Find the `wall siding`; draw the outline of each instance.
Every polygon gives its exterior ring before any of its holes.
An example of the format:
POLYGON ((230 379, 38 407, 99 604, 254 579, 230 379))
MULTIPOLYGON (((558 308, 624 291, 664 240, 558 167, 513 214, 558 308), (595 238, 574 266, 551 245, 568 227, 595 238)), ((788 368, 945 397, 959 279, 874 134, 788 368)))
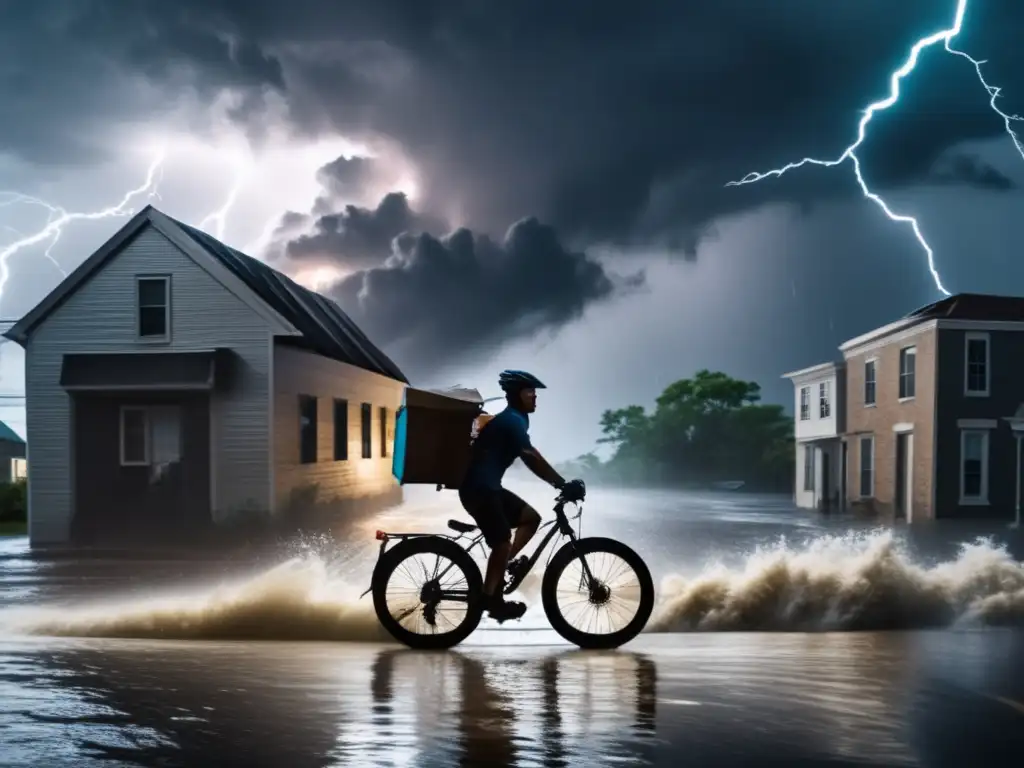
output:
POLYGON ((938 445, 936 491, 938 518, 993 518, 1013 519, 1016 493, 1016 441, 1005 418, 1013 415, 1024 398, 1024 333, 1017 331, 988 331, 990 350, 989 397, 965 396, 965 330, 939 329, 939 380, 937 434, 938 445), (989 431, 989 506, 960 506, 960 471, 961 430, 957 422, 961 419, 996 419, 996 426, 989 431))
POLYGON ((269 406, 270 331, 268 323, 154 229, 147 226, 33 331, 26 349, 27 430, 29 436, 32 470, 30 480, 30 535, 33 544, 66 543, 73 513, 70 397, 58 384, 64 353, 194 351, 228 346, 240 357, 231 393, 216 393, 211 404, 211 421, 214 486, 214 518, 219 521, 241 510, 267 510, 270 500, 269 406), (171 339, 169 343, 142 342, 136 337, 135 281, 138 274, 171 274, 171 339))
POLYGON ((395 414, 401 404, 405 386, 402 382, 306 351, 278 343, 274 350, 274 468, 276 511, 280 515, 316 516, 322 521, 330 522, 345 514, 395 502, 401 499, 401 490, 391 473, 395 414), (300 463, 299 395, 315 396, 317 400, 317 462, 308 464, 300 463), (348 459, 334 461, 334 399, 348 400, 348 459), (362 459, 361 421, 360 408, 363 402, 372 404, 371 459, 362 459), (382 406, 387 408, 387 457, 381 457, 379 411, 382 406))
POLYGON ((913 490, 911 519, 916 522, 934 518, 932 490, 934 439, 937 333, 933 327, 900 335, 887 343, 876 345, 869 351, 854 351, 847 356, 847 402, 848 460, 847 491, 849 502, 855 507, 865 507, 884 518, 891 518, 894 512, 896 481, 896 434, 892 428, 897 424, 913 424, 913 490), (860 435, 874 434, 874 497, 868 500, 860 499, 860 435), (902 403, 898 398, 900 349, 916 345, 915 397, 902 403), (864 406, 864 362, 876 358, 876 405, 864 406))

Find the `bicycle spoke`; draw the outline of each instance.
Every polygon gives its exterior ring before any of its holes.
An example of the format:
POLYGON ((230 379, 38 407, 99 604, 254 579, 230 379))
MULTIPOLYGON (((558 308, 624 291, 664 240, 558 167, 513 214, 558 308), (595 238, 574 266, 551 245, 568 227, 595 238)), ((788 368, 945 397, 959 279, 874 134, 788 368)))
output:
POLYGON ((416 553, 402 561, 396 566, 385 589, 385 602, 392 617, 406 630, 419 634, 442 634, 455 630, 461 625, 468 610, 468 605, 464 597, 460 600, 458 595, 468 595, 469 585, 467 576, 458 565, 445 556, 434 553, 416 553), (429 605, 422 601, 424 586, 431 582, 435 584, 441 600, 429 605), (411 582, 411 586, 399 586, 394 583, 396 576, 411 582), (433 617, 433 624, 428 620, 428 613, 433 617))
POLYGON ((639 577, 628 562, 619 556, 609 552, 596 552, 586 555, 586 568, 580 557, 571 560, 561 574, 556 589, 556 599, 563 617, 571 626, 588 634, 611 634, 627 626, 639 610, 642 593, 639 577), (586 572, 592 574, 599 592, 592 598, 586 572))

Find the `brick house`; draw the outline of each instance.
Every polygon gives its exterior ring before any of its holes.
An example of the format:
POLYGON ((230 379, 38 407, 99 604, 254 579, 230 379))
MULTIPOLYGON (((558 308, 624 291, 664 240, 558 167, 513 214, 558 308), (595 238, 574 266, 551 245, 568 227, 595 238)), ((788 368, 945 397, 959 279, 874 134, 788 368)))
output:
POLYGON ((28 491, 30 541, 33 546, 194 537, 231 521, 332 519, 400 501, 402 492, 390 472, 394 419, 407 383, 405 376, 355 325, 335 303, 303 287, 259 261, 147 206, 4 335, 25 347, 26 408, 31 468, 28 491))
POLYGON ((841 344, 842 363, 787 374, 796 387, 797 483, 796 502, 801 506, 820 506, 805 489, 823 482, 819 472, 807 481, 805 468, 814 465, 805 455, 808 450, 821 451, 821 439, 840 440, 839 459, 843 506, 857 508, 886 519, 918 521, 948 518, 1012 519, 1019 512, 1021 472, 1020 444, 1024 423, 1024 298, 961 293, 923 307, 892 323, 841 344), (800 411, 801 390, 817 385, 829 369, 837 379, 836 390, 844 393, 845 423, 830 430, 808 426, 815 412, 800 411))

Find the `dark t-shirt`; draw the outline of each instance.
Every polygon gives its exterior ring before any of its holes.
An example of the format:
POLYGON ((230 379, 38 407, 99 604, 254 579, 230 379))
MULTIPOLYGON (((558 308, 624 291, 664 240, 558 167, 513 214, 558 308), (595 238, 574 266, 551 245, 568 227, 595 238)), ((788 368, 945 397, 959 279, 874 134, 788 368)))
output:
POLYGON ((500 490, 503 477, 507 470, 523 451, 532 447, 528 434, 529 416, 509 406, 484 425, 473 444, 470 461, 463 484, 464 488, 477 489, 500 490))

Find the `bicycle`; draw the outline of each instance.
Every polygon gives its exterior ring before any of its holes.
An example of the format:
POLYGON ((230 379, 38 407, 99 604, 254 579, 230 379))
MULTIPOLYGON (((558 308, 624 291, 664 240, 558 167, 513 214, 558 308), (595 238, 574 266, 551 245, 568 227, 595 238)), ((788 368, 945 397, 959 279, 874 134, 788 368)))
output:
MULTIPOLYGON (((560 493, 555 502, 555 518, 542 524, 537 533, 549 528, 521 571, 506 581, 502 592, 509 594, 517 590, 532 570, 556 533, 568 540, 551 557, 544 572, 541 591, 543 609, 553 629, 567 641, 585 649, 613 649, 631 641, 643 630, 652 613, 655 599, 653 580, 646 563, 633 549, 614 539, 603 537, 582 537, 573 528, 565 512, 566 503, 573 503, 578 510, 572 521, 582 518, 581 501, 565 499, 560 493), (562 578, 570 566, 579 561, 581 573, 574 593, 589 606, 604 610, 603 615, 610 625, 613 601, 621 597, 622 588, 609 578, 599 579, 591 567, 602 555, 610 555, 625 563, 634 572, 637 581, 635 614, 622 628, 603 633, 580 629, 570 623, 558 599, 562 578)), ((476 629, 483 617, 483 580, 480 568, 470 553, 477 547, 488 553, 478 526, 451 519, 447 525, 457 536, 446 534, 376 532, 376 538, 381 544, 369 587, 360 597, 372 592, 375 612, 381 624, 393 638, 413 649, 446 649, 461 643, 476 629), (389 607, 388 588, 391 579, 407 562, 422 555, 435 557, 433 571, 422 568, 423 583, 412 590, 411 597, 418 602, 395 617, 389 607), (436 632, 440 618, 447 618, 442 603, 449 603, 465 612, 460 621, 444 632, 436 632), (431 631, 427 633, 414 632, 403 623, 410 618, 422 619, 431 631), (453 567, 462 572, 464 586, 457 587, 447 579, 453 567), (442 558, 450 563, 441 569, 442 558)))

